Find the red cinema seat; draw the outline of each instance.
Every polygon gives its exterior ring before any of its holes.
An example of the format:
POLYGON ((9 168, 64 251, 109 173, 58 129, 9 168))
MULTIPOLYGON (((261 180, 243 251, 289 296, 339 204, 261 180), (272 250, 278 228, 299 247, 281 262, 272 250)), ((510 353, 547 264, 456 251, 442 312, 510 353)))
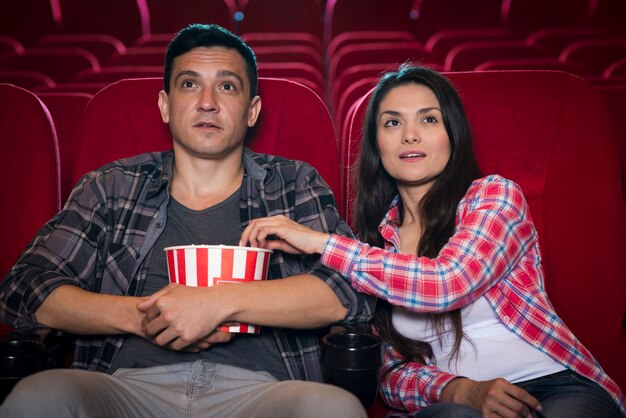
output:
POLYGON ((64 203, 74 185, 72 181, 71 173, 73 173, 73 167, 77 159, 77 153, 80 143, 80 137, 82 130, 83 115, 88 103, 93 96, 92 94, 67 92, 47 92, 43 93, 37 93, 38 98, 43 101, 50 113, 56 130, 59 150, 60 162, 60 186, 61 202, 64 203))
POLYGON ((0 60, 0 68, 8 70, 27 70, 36 71, 46 75, 57 83, 70 81, 78 72, 88 69, 96 69, 100 68, 98 61, 93 54, 83 49, 77 48, 27 48, 23 54, 3 56, 0 60))
POLYGON ((296 62, 264 62, 258 64, 258 69, 259 77, 268 78, 284 78, 298 82, 310 88, 321 97, 323 97, 323 78, 321 72, 316 68, 308 64, 296 62))
POLYGON ((489 60, 482 63, 475 67, 475 71, 511 70, 544 70, 561 71, 582 76, 588 75, 588 70, 581 64, 573 62, 564 62, 554 57, 547 57, 545 58, 520 58, 498 59, 489 60))
POLYGON ((22 54, 24 51, 24 47, 19 41, 12 37, 4 35, 0 35, 0 54, 8 53, 17 54, 22 54))
POLYGON ((614 62, 607 67, 603 73, 603 77, 606 79, 617 79, 624 80, 624 84, 626 84, 626 56, 614 62))
POLYGON ((428 54, 431 61, 443 65, 447 54, 450 50, 459 45, 467 42, 480 41, 488 41, 513 40, 514 38, 508 31, 500 28, 478 28, 476 29, 452 29, 439 31, 429 37, 425 44, 425 49, 428 54))
POLYGON ((42 36, 58 32, 60 28, 61 16, 57 1, 53 0, 29 0, 25 2, 15 1, 5 1, 2 5, 2 11, 0 14, 0 33, 12 37, 27 47, 34 46, 37 40, 42 36))
POLYGON ((201 1, 193 0, 147 0, 147 8, 149 13, 150 27, 150 32, 141 37, 136 45, 142 45, 150 42, 153 35, 166 35, 171 40, 175 33, 192 23, 214 23, 231 30, 233 29, 233 16, 235 12, 233 5, 229 2, 222 0, 205 0, 201 1))
MULTIPOLYGON (((418 42, 412 41, 400 42, 391 41, 387 42, 380 42, 348 45, 342 48, 335 55, 331 57, 328 65, 326 81, 327 83, 327 92, 330 96, 334 84, 344 71, 354 66, 362 64, 387 63, 399 64, 406 61, 420 62, 424 61, 428 62, 428 57, 422 44, 418 42)), ((332 103, 332 98, 327 96, 329 103, 332 103)))
POLYGON ((323 69, 323 62, 321 53, 317 50, 307 45, 277 45, 273 46, 261 46, 252 48, 257 58, 258 63, 295 62, 306 64, 316 69, 321 72, 323 69))
POLYGON ((37 41, 37 47, 49 48, 52 47, 73 47, 85 49, 93 54, 101 65, 105 63, 115 54, 125 53, 126 49, 125 45, 119 40, 111 35, 101 34, 54 34, 44 36, 37 41))
MULTIPOLYGON (((447 74, 460 93, 465 104, 475 141, 475 149, 483 174, 498 173, 515 181, 523 188, 539 235, 543 256, 547 292, 560 316, 620 387, 626 387, 626 372, 622 356, 626 349, 626 330, 622 322, 626 307, 626 261, 626 240, 620 166, 615 131, 609 110, 595 87, 578 77, 559 72, 543 71, 458 72, 447 74)), ((368 100, 362 100, 352 120, 347 139, 353 150, 347 157, 352 158, 357 153, 364 110, 368 100)), ((352 195, 353 185, 348 181, 346 199, 352 195)), ((347 162, 350 169, 355 164, 353 160, 347 162)))
POLYGON ((14 84, 27 90, 32 90, 41 87, 54 87, 56 83, 48 76, 37 71, 25 70, 0 70, 0 83, 14 84))
MULTIPOLYGON (((168 127, 162 122, 157 104, 159 91, 163 88, 163 80, 159 78, 121 80, 109 86, 95 95, 88 105, 85 113, 84 128, 73 178, 74 182, 85 173, 113 160, 151 151, 171 150, 172 140, 168 127)), ((259 78, 259 93, 263 101, 261 116, 256 126, 250 133, 247 144, 253 150, 306 161, 315 166, 334 191, 338 202, 340 201, 338 163, 332 120, 324 104, 319 97, 308 88, 288 80, 259 78)))
POLYGON ((538 29, 560 27, 582 27, 587 24, 589 17, 589 0, 502 0, 501 17, 501 26, 508 30, 516 36, 522 38, 538 29))
POLYGON ((413 31, 419 41, 424 42, 439 31, 472 29, 473 30, 489 28, 495 29, 500 27, 500 20, 502 0, 416 0, 414 4, 414 10, 415 18, 413 31))
POLYGON ((626 38, 612 38, 610 39, 594 39, 577 41, 571 44, 563 50, 559 57, 562 61, 574 61, 579 62, 587 67, 592 74, 597 75, 601 75, 610 64, 622 58, 626 58, 626 38))
POLYGON ((59 0, 62 18, 61 33, 84 34, 105 34, 115 37, 127 46, 131 45, 142 36, 150 33, 149 16, 145 0, 117 0, 95 1, 73 0, 59 0))
POLYGON ((248 32, 241 35, 241 37, 253 50, 259 47, 272 46, 303 46, 311 48, 322 54, 322 46, 321 39, 311 33, 303 32, 248 32))
POLYGON ((607 103, 608 107, 611 111, 617 132, 619 154, 621 159, 622 181, 624 200, 626 206, 626 83, 622 85, 604 85, 596 87, 607 103))
POLYGON ((558 56, 563 50, 567 46, 572 43, 580 40, 595 39, 601 39, 610 37, 608 32, 600 28, 587 27, 548 28, 540 29, 531 33, 526 37, 525 42, 529 45, 542 47, 548 50, 553 55, 558 56))
POLYGON ((479 65, 484 62, 495 59, 517 59, 542 58, 550 56, 543 49, 526 45, 522 40, 496 40, 492 41, 475 41, 463 43, 451 49, 445 59, 443 66, 444 71, 469 71, 473 70, 479 65))
POLYGON ((325 5, 324 22, 324 46, 328 45, 333 38, 343 32, 360 31, 396 31, 413 32, 414 22, 412 14, 414 0, 397 0, 391 1, 369 0, 327 0, 325 5))
POLYGON ((301 0, 295 1, 273 0, 248 0, 242 5, 238 19, 238 30, 240 34, 253 33, 276 33, 287 32, 296 33, 300 32, 309 34, 321 41, 323 32, 323 9, 321 3, 317 0, 301 0))
POLYGON ((96 71, 92 69, 83 71, 79 73, 74 77, 73 81, 79 83, 110 83, 127 78, 163 77, 163 65, 158 66, 116 66, 102 67, 96 71))
POLYGON ((339 52, 345 46, 357 44, 365 44, 379 42, 416 42, 417 40, 413 33, 404 31, 386 30, 382 31, 378 30, 361 30, 341 33, 331 39, 327 47, 325 55, 327 62, 339 52))
POLYGON ((10 84, 0 84, 0 135, 2 142, 4 161, 0 168, 0 176, 3 180, 2 199, 3 203, 0 207, 0 226, 3 238, 0 242, 0 281, 4 277, 36 232, 55 214, 60 210, 59 177, 59 157, 55 129, 49 113, 45 106, 33 93, 10 84))
POLYGON ((166 50, 166 46, 154 46, 152 47, 129 47, 126 51, 112 55, 106 63, 106 66, 123 66, 127 67, 132 66, 164 66, 164 58, 166 50))

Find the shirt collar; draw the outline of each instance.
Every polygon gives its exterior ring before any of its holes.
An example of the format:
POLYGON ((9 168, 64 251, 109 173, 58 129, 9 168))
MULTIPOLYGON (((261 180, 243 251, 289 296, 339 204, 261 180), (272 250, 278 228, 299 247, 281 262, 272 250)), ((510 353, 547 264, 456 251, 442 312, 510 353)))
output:
POLYGON ((400 249, 400 240, 399 233, 397 228, 398 220, 398 214, 399 210, 398 207, 399 197, 397 194, 392 201, 387 212, 379 225, 378 229, 381 235, 385 241, 391 243, 396 249, 400 249))

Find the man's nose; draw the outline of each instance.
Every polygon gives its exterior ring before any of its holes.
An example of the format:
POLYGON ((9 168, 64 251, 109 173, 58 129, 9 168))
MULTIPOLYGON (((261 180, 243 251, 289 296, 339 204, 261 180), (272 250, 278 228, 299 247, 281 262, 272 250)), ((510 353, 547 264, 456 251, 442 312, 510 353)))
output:
POLYGON ((218 111, 219 109, 216 98, 214 92, 210 89, 204 89, 201 94, 198 101, 197 110, 200 111, 209 112, 213 111, 218 111))

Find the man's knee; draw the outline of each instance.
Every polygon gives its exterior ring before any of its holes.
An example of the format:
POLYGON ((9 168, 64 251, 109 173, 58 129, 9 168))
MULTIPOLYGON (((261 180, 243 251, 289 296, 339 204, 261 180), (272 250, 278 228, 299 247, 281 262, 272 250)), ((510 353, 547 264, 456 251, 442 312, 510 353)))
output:
POLYGON ((284 397, 291 400, 288 403, 289 412, 284 416, 313 417, 347 417, 362 418, 367 417, 366 411, 356 396, 349 392, 336 386, 318 383, 298 381, 281 382, 284 397))
POLYGON ((21 379, 9 394, 0 408, 0 417, 18 417, 49 416, 54 415, 56 410, 61 416, 63 410, 68 411, 69 406, 75 404, 81 400, 84 386, 75 378, 76 370, 55 369, 40 372, 21 379))

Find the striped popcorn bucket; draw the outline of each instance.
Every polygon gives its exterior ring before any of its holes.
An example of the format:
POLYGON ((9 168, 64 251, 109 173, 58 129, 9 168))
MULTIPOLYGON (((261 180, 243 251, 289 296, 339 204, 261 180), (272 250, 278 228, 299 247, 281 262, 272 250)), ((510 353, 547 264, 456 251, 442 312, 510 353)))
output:
MULTIPOLYGON (((213 286, 222 283, 238 283, 257 280, 266 280, 270 256, 273 251, 259 248, 218 245, 185 245, 165 248, 169 278, 170 282, 188 286, 201 287, 213 286)), ((235 325, 223 325, 218 330, 226 332, 259 334, 261 328, 255 325, 239 323, 235 325)))

